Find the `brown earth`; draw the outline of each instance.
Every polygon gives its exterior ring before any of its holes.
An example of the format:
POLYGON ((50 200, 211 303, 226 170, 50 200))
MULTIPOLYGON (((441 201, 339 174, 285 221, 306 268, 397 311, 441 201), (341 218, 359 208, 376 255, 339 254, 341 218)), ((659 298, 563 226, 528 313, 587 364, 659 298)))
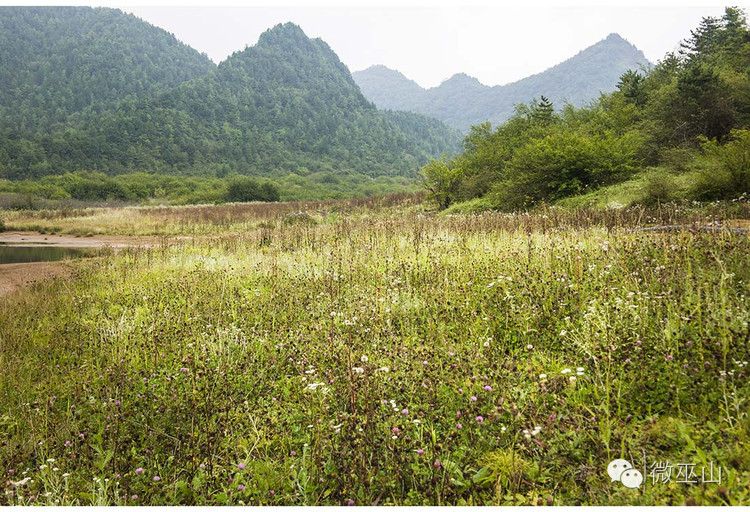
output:
POLYGON ((36 262, 32 263, 24 263, 0 264, 0 298, 6 294, 30 285, 40 280, 61 276, 67 276, 71 270, 69 266, 63 262, 36 262))
POLYGON ((159 237, 135 236, 104 236, 78 237, 67 235, 40 234, 35 232, 9 231, 0 233, 0 245, 10 245, 20 247, 58 247, 81 248, 99 248, 104 247, 119 248, 137 246, 147 247, 159 244, 159 237))
MULTIPOLYGON (((11 231, 0 233, 0 245, 19 247, 58 247, 81 248, 111 248, 115 249, 134 246, 151 247, 159 244, 159 239, 154 237, 104 236, 78 237, 67 235, 44 235, 32 232, 11 231)), ((40 280, 54 277, 67 276, 71 273, 70 265, 64 261, 47 262, 0 264, 0 298, 4 295, 16 290, 30 285, 40 280)))

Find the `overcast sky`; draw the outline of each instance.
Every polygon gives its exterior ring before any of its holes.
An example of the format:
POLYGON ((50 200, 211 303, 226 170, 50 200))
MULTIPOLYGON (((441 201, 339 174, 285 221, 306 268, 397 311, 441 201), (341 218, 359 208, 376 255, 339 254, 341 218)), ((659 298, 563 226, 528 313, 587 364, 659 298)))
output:
MULTIPOLYGON (((143 0, 114 2, 81 3, 77 5, 106 5, 120 8, 166 30, 218 63, 234 52, 255 44, 263 31, 280 22, 291 21, 301 26, 308 36, 323 38, 353 72, 377 63, 400 71, 424 87, 434 87, 457 72, 464 72, 489 85, 504 84, 547 69, 615 32, 637 46, 652 63, 677 48, 679 41, 687 37, 705 15, 721 16, 725 4, 714 0, 692 1, 660 0, 627 4, 621 1, 582 0, 572 3, 546 1, 526 2, 473 1, 471 8, 448 1, 425 2, 384 0, 377 3, 309 0, 236 2, 223 0, 224 7, 207 7, 205 1, 159 2, 160 7, 138 6, 143 0)), ((748 9, 748 1, 728 3, 748 9)))

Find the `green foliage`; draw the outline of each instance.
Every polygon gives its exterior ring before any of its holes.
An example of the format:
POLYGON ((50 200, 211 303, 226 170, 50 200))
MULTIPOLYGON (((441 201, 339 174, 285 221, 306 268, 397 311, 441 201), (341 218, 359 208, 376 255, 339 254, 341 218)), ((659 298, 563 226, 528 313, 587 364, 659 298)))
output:
POLYGON ((422 186, 428 190, 430 194, 430 199, 435 200, 441 210, 448 207, 451 203, 455 201, 459 183, 461 178, 461 170, 444 157, 439 160, 434 159, 424 166, 422 168, 420 175, 422 186))
POLYGON ((701 147, 705 155, 701 160, 701 173, 692 193, 702 199, 731 199, 750 194, 750 130, 736 130, 731 133, 731 140, 722 146, 714 140, 706 140, 701 147))
POLYGON ((0 63, 0 74, 14 75, 4 81, 7 103, 19 108, 19 117, 13 114, 0 123, 0 177, 17 180, 93 168, 111 175, 142 172, 225 177, 231 173, 280 178, 301 167, 317 172, 352 173, 362 176, 412 177, 429 156, 456 151, 460 137, 440 122, 413 114, 380 112, 360 94, 347 68, 324 41, 308 38, 296 24, 279 25, 263 33, 257 45, 235 53, 215 68, 205 57, 195 54, 196 61, 208 61, 210 70, 194 71, 181 52, 194 52, 165 33, 137 19, 109 9, 16 8, 4 34, 14 37, 31 23, 45 36, 32 46, 33 52, 49 52, 54 66, 26 74, 0 63), (76 90, 91 101, 70 100, 81 108, 62 109, 54 102, 29 102, 26 92, 51 79, 40 90, 62 103, 76 90), (153 77, 150 63, 145 69, 133 63, 135 47, 141 60, 144 55, 162 55, 161 47, 176 47, 163 55, 164 62, 156 61, 164 80, 153 77), (60 39, 79 45, 70 51, 81 59, 73 58, 52 43, 60 39), (77 75, 92 66, 102 71, 89 81, 77 75), (101 40, 110 30, 119 34, 115 42, 101 40), (132 42, 127 27, 135 38, 142 32, 151 35, 132 42), (170 79, 175 64, 183 71, 170 79), (58 75, 70 78, 68 82, 52 79, 58 75), (32 117, 34 122, 26 122, 22 116, 32 117), (106 66, 97 58, 107 58, 106 66))
POLYGON ((280 196, 278 188, 269 182, 260 183, 252 178, 241 176, 237 176, 229 180, 226 197, 228 202, 250 202, 254 201, 275 202, 280 200, 280 196))
POLYGON ((47 280, 3 297, 0 309, 0 440, 0 464, 5 474, 1 505, 346 505, 497 505, 520 504, 591 505, 748 504, 750 469, 747 446, 750 429, 747 330, 750 238, 723 232, 638 233, 645 224, 748 218, 748 204, 607 211, 549 209, 542 213, 457 216, 420 215, 411 207, 350 209, 355 200, 304 205, 278 204, 124 209, 97 211, 35 213, 37 220, 53 214, 75 227, 97 213, 105 227, 121 220, 126 230, 147 225, 196 236, 212 225, 218 232, 76 263, 71 278, 47 280), (639 465, 666 461, 675 466, 672 483, 650 482, 637 491, 606 478, 607 463, 621 456, 639 465), (722 484, 676 484, 678 463, 722 468, 722 484))
POLYGON ((705 18, 700 26, 684 44, 680 56, 669 54, 652 69, 641 72, 630 70, 621 76, 617 90, 580 109, 568 104, 556 113, 546 97, 517 106, 514 116, 493 131, 488 123, 473 127, 464 140, 464 152, 443 166, 457 171, 451 177, 450 200, 459 202, 485 197, 495 208, 509 210, 528 208, 541 202, 552 202, 595 191, 599 188, 624 183, 645 166, 657 168, 638 177, 634 187, 626 187, 629 198, 637 196, 639 201, 649 204, 683 198, 715 199, 739 197, 748 190, 746 135, 750 122, 750 34, 743 11, 728 7, 723 18, 705 18), (699 147, 704 155, 695 162, 699 147), (696 174, 696 166, 704 170, 696 174))

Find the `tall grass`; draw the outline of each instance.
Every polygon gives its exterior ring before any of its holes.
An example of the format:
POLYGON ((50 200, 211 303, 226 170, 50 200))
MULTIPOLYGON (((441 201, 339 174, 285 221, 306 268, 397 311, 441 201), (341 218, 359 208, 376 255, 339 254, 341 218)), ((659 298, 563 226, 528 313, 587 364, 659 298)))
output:
POLYGON ((113 258, 81 262, 75 279, 46 282, 4 299, 0 315, 0 467, 8 481, 0 501, 6 504, 546 504, 747 504, 750 475, 747 365, 750 238, 726 232, 642 233, 632 228, 653 223, 699 223, 747 214, 743 207, 567 212, 551 209, 528 215, 435 216, 407 198, 383 206, 367 202, 149 210, 137 213, 186 233, 189 226, 208 226, 222 236, 183 239, 151 249, 126 249, 113 258), (630 459, 637 466, 665 461, 722 466, 723 483, 699 485, 650 484, 637 491, 609 481, 605 467, 614 458, 630 459))

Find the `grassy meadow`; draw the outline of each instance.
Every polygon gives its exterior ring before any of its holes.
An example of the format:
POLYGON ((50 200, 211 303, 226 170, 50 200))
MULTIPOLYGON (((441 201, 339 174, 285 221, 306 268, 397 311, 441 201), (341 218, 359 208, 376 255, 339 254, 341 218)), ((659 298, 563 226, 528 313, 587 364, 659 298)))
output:
POLYGON ((418 195, 341 202, 10 213, 6 228, 78 234, 165 235, 157 248, 128 248, 111 257, 75 262, 73 278, 45 281, 0 299, 0 470, 4 476, 0 504, 123 505, 232 504, 297 505, 554 505, 750 504, 749 337, 750 237, 726 231, 641 232, 636 227, 750 219, 750 206, 741 203, 600 210, 546 208, 530 214, 437 215, 425 210, 418 195), (638 467, 666 463, 721 468, 721 483, 654 482, 648 474, 641 489, 629 489, 607 477, 607 463, 621 457, 638 467))

